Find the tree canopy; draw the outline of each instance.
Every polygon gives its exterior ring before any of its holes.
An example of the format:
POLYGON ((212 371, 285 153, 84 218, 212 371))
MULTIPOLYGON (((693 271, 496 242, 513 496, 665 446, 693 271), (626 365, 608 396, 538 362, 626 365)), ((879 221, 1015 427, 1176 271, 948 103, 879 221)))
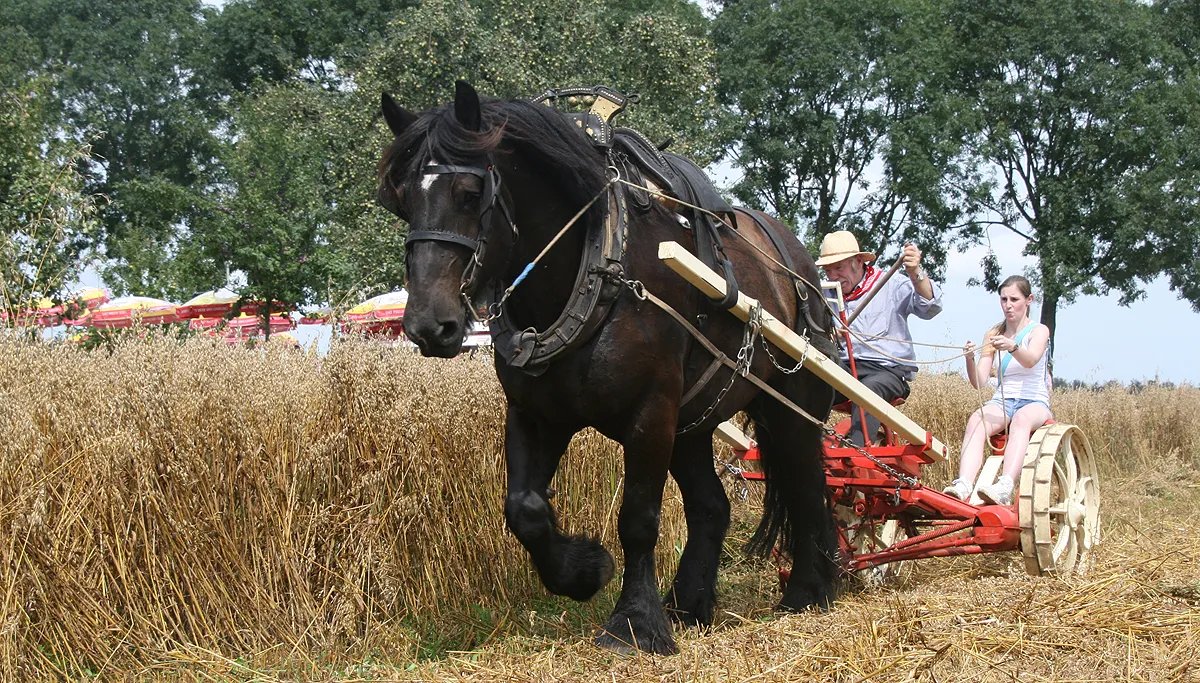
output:
POLYGON ((31 45, 15 32, 0 31, 0 309, 9 315, 34 306, 41 297, 57 297, 79 275, 84 265, 83 255, 97 237, 98 227, 94 216, 98 201, 86 191, 86 168, 92 159, 90 147, 59 122, 53 100, 54 75, 38 75, 21 64, 31 45))
MULTIPOLYGON (((812 242, 836 228, 855 230, 867 245, 880 248, 914 239, 940 264, 948 249, 982 240, 993 226, 1010 230, 1028 240, 1025 252, 1038 261, 1030 275, 1042 292, 1042 321, 1053 329, 1058 308, 1081 294, 1120 293, 1123 304, 1138 298, 1146 281, 1166 273, 1173 288, 1200 307, 1197 223, 1197 69, 1195 45, 1200 16, 1195 0, 1068 0, 953 2, 911 0, 846 3, 829 0, 726 0, 712 26, 719 64, 721 98, 737 121, 726 141, 743 178, 733 189, 740 199, 774 211, 812 242)), ((999 264, 989 257, 981 266, 982 283, 998 285, 999 264)))
MULTIPOLYGON (((1008 229, 1026 238, 1048 325, 1075 296, 1117 291, 1128 304, 1147 281, 1165 273, 1173 289, 1200 309, 1200 105, 1200 0, 939 1, 933 0, 720 0, 711 19, 686 0, 621 0, 601 5, 573 0, 232 0, 218 6, 195 0, 12 0, 1 5, 0 226, 6 238, 4 288, 50 294, 91 258, 114 291, 180 298, 221 285, 231 271, 245 275, 245 292, 293 305, 323 303, 402 285, 404 227, 374 204, 374 162, 390 135, 378 117, 378 95, 387 91, 412 110, 447 101, 459 77, 495 97, 531 96, 553 86, 605 84, 641 97, 622 120, 704 164, 724 156, 743 173, 731 193, 788 221, 813 246, 829 230, 854 229, 865 245, 888 254, 908 240, 921 244, 936 275, 951 250, 985 239, 989 230, 1008 229), (34 259, 57 280, 32 278, 34 259), (47 215, 57 222, 52 232, 36 226, 47 215)), ((981 281, 995 283, 999 264, 983 263, 981 281)))
MULTIPOLYGON (((960 41, 971 47, 959 68, 964 89, 974 95, 982 136, 976 154, 998 177, 997 189, 985 205, 1002 224, 1028 240, 1025 252, 1038 260, 1032 277, 1043 293, 1041 321, 1054 330, 1058 308, 1081 294, 1120 292, 1123 304, 1137 299, 1145 282, 1165 272, 1185 294, 1196 263, 1197 226, 1192 205, 1198 189, 1194 147, 1197 97, 1194 64, 1181 63, 1157 8, 1131 0, 1042 0, 1034 2, 962 2, 953 13, 960 41)), ((1200 305, 1200 298, 1191 290, 1192 305, 1200 305)))
POLYGON ((869 0, 853 3, 830 0, 799 0, 781 3, 768 0, 728 0, 713 23, 713 37, 718 49, 721 100, 733 111, 734 122, 725 141, 743 177, 733 190, 738 199, 775 213, 813 243, 832 230, 853 229, 865 245, 881 249, 914 239, 921 244, 936 265, 943 262, 945 245, 955 231, 969 226, 982 185, 967 154, 972 112, 970 104, 956 89, 950 72, 959 52, 941 3, 925 0, 869 0))

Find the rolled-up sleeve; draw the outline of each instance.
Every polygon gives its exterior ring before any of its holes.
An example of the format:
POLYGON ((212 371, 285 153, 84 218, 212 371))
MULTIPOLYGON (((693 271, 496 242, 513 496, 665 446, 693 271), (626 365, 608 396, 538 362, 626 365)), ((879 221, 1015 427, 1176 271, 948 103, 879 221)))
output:
POLYGON ((942 289, 936 281, 930 281, 933 292, 933 297, 928 299, 920 295, 916 290, 910 279, 904 278, 898 291, 900 298, 898 309, 905 314, 909 314, 928 321, 942 311, 942 289))

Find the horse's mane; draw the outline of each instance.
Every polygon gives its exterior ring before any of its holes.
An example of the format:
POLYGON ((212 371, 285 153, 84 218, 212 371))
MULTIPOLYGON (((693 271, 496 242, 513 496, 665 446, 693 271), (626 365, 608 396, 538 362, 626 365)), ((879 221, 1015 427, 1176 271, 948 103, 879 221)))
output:
MULTIPOLYGON (((424 113, 385 150, 380 162, 380 179, 390 183, 395 171, 406 178, 434 159, 443 164, 466 163, 481 156, 513 150, 541 167, 549 181, 557 185, 573 204, 581 207, 602 190, 607 182, 603 158, 586 135, 560 112, 552 107, 521 100, 483 99, 481 103, 483 129, 478 132, 465 129, 456 118, 453 104, 444 105, 424 113)), ((602 203, 592 213, 594 219, 603 212, 602 203)))

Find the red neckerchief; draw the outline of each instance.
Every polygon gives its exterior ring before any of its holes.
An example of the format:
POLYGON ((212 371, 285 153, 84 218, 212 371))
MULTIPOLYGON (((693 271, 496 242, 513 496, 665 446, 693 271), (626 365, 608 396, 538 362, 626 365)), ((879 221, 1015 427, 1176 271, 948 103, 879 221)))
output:
POLYGON ((844 295, 844 300, 848 302, 859 299, 870 291, 882 276, 883 271, 873 265, 868 264, 865 268, 864 276, 858 285, 854 287, 850 293, 844 295))

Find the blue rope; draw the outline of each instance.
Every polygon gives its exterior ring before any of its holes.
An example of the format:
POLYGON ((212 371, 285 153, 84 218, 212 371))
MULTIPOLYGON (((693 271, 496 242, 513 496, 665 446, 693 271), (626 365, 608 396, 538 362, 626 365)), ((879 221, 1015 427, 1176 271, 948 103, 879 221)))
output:
POLYGON ((532 262, 527 265, 510 286, 509 290, 513 289, 521 283, 533 269, 537 262, 532 262))

